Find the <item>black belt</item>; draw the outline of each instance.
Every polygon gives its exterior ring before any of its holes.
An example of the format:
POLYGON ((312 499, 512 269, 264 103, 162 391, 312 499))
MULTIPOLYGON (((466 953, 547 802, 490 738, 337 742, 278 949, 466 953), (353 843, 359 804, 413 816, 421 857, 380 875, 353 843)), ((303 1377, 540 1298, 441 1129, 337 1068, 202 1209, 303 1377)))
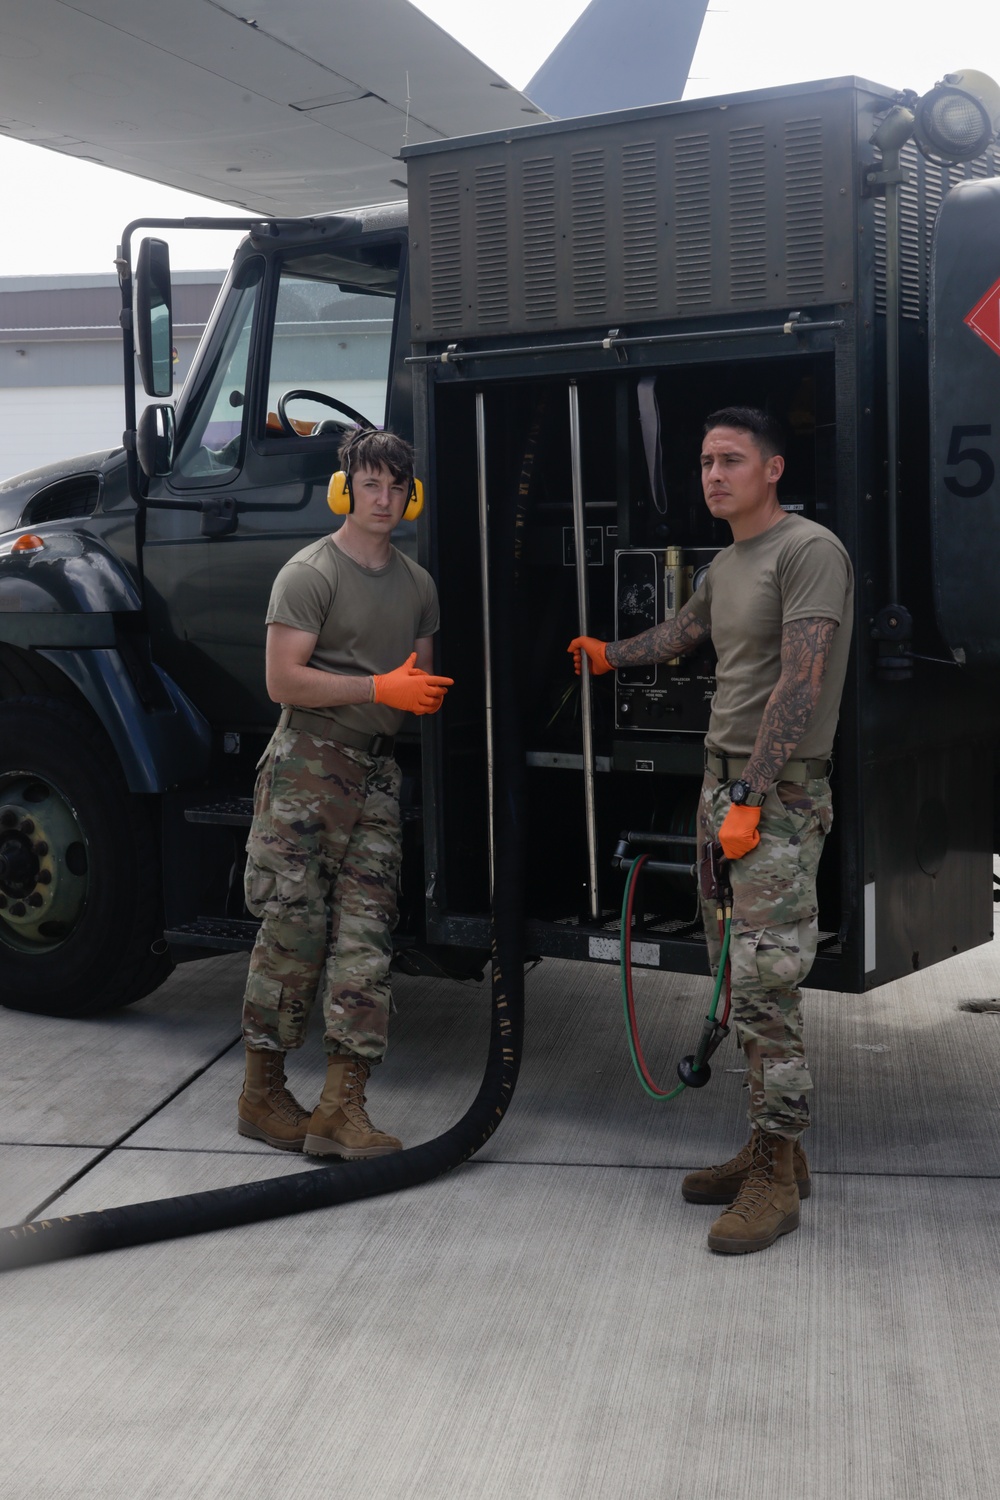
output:
MULTIPOLYGON (((828 777, 832 769, 832 762, 828 759, 790 760, 777 775, 776 780, 800 783, 828 777)), ((705 748, 705 767, 722 782, 739 778, 749 762, 750 756, 728 756, 705 748)))
POLYGON ((351 748, 360 750, 374 757, 386 757, 394 754, 395 736, 383 734, 368 735, 361 731, 348 728, 327 716, 300 709, 283 706, 278 728, 290 728, 304 731, 320 739, 345 745, 351 748))

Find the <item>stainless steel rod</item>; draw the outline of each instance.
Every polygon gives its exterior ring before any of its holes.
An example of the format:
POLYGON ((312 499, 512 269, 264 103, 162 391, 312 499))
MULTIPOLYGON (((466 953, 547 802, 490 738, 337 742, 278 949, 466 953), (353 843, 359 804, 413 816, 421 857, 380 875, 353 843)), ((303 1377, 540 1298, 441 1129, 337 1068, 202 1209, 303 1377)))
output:
POLYGON ((489 887, 492 900, 495 873, 494 824, 495 805, 494 786, 494 717, 492 671, 489 544, 489 517, 487 483, 485 410, 483 393, 476 392, 476 413, 480 563, 482 610, 487 774, 489 887))
MULTIPOLYGON (((583 759, 586 829, 589 873, 588 878, 589 913, 592 920, 600 917, 598 888, 595 783, 595 759, 593 738, 592 691, 588 659, 585 652, 581 652, 581 710, 583 737, 583 759)), ((572 493, 579 634, 588 635, 589 606, 584 504, 583 493, 578 388, 574 381, 569 385, 569 409, 572 493)))
POLYGON ((800 335, 817 332, 838 331, 847 326, 844 319, 810 322, 804 321, 754 327, 699 330, 661 335, 617 336, 612 332, 604 338, 540 345, 480 350, 462 350, 452 345, 442 353, 405 357, 404 364, 458 364, 463 362, 567 352, 602 350, 611 351, 622 347, 716 341, 722 339, 735 339, 771 335, 800 335))
POLYGON ((673 833, 642 831, 630 831, 625 832, 624 841, 639 849, 645 845, 649 847, 656 847, 668 845, 684 845, 697 846, 698 836, 673 833))

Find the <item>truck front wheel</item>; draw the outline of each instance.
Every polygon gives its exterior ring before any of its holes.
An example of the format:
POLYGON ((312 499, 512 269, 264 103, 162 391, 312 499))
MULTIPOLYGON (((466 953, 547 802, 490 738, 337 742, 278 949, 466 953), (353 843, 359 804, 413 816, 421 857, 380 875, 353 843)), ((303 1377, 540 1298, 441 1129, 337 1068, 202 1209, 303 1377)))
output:
POLYGON ((81 1017, 125 1005, 151 992, 173 967, 162 942, 159 851, 154 824, 144 799, 129 792, 108 740, 85 712, 59 699, 30 697, 0 701, 0 999, 7 1008, 62 1017, 81 1017))

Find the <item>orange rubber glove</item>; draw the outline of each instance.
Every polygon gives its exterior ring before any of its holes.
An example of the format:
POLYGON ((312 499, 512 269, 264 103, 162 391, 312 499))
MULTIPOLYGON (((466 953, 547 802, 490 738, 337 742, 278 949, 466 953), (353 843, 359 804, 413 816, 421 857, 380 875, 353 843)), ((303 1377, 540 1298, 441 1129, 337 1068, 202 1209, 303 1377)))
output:
POLYGON ((580 636, 571 641, 567 650, 573 654, 576 674, 581 675, 581 654, 586 651, 591 675, 601 675, 614 669, 607 659, 605 642, 586 636, 580 636))
POLYGON ((415 666, 416 651, 403 664, 387 674, 373 676, 374 692, 374 701, 399 710, 412 712, 419 715, 433 713, 439 709, 449 686, 453 685, 453 679, 429 674, 415 666))
POLYGON ((740 859, 760 843, 760 835, 758 829, 761 812, 760 806, 731 805, 719 829, 718 840, 726 857, 731 861, 740 859))

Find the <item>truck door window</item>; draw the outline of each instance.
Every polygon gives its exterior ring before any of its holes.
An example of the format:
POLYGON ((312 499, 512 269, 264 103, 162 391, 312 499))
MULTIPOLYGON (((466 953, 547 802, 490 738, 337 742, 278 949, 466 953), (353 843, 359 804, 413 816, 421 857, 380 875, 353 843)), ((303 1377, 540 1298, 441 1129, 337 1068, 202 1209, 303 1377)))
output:
POLYGON ((324 440, 335 447, 360 418, 375 426, 384 426, 391 350, 399 247, 385 244, 358 250, 354 256, 342 249, 335 254, 314 253, 284 261, 276 298, 263 437, 283 441, 324 440))
POLYGON ((256 259, 244 266, 228 297, 212 335, 213 345, 200 365, 198 386, 184 402, 172 479, 191 482, 216 482, 232 474, 239 467, 248 384, 252 328, 264 263, 256 259))

